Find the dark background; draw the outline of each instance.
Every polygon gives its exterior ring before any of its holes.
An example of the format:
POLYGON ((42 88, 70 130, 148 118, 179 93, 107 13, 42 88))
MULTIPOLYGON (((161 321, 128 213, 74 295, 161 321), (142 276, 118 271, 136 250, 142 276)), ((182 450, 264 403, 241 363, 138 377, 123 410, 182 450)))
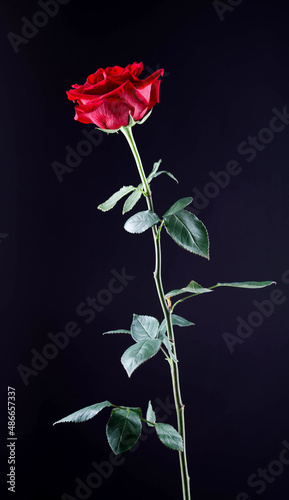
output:
MULTIPOLYGON (((260 323, 242 343, 235 344, 231 354, 222 336, 226 332, 236 335, 238 316, 246 321, 259 302, 269 299, 274 287, 257 290, 222 289, 186 302, 175 311, 195 323, 195 327, 176 330, 183 396, 186 407, 188 458, 194 500, 242 500, 238 493, 245 492, 250 500, 288 500, 289 466, 259 495, 246 479, 278 458, 286 439, 289 443, 288 364, 288 286, 281 277, 289 268, 288 254, 289 130, 287 125, 251 162, 237 151, 240 143, 269 125, 275 107, 281 112, 289 103, 289 14, 285 1, 232 1, 222 21, 211 1, 141 4, 69 1, 15 53, 7 33, 21 34, 24 16, 30 20, 41 9, 36 1, 11 1, 1 4, 1 137, 0 258, 1 356, 2 476, 1 485, 6 493, 7 455, 7 386, 16 387, 16 494, 7 497, 29 500, 124 497, 128 499, 181 499, 177 452, 164 448, 154 435, 140 443, 138 451, 125 453, 122 465, 113 466, 107 478, 90 493, 76 494, 77 477, 85 482, 95 463, 107 462, 112 454, 104 436, 109 409, 90 422, 52 427, 53 422, 82 407, 107 399, 117 404, 140 406, 145 410, 148 402, 172 400, 169 371, 160 354, 137 370, 129 380, 119 359, 131 342, 126 336, 102 336, 102 332, 114 328, 129 328, 133 312, 162 318, 152 278, 153 250, 150 232, 133 236, 123 230, 122 202, 105 215, 95 208, 121 186, 140 182, 132 157, 123 135, 102 135, 99 143, 60 183, 51 165, 55 161, 65 164, 66 145, 75 150, 84 137, 83 130, 91 131, 93 127, 75 122, 73 105, 64 95, 73 83, 84 83, 86 76, 101 67, 144 61, 144 77, 162 66, 166 72, 160 87, 160 100, 146 124, 133 129, 147 174, 157 159, 180 180, 178 185, 164 175, 153 182, 155 209, 160 215, 179 198, 209 191, 210 173, 223 171, 230 160, 237 160, 243 171, 217 194, 211 185, 211 198, 197 214, 208 228, 211 242, 210 262, 182 250, 163 232, 164 289, 180 288, 193 279, 207 287, 221 281, 275 280, 284 297, 268 317, 261 316, 260 323), (31 369, 32 349, 40 353, 50 341, 47 334, 61 332, 69 321, 75 321, 82 331, 38 373, 28 375, 26 386, 18 371, 19 364, 31 369), (108 287, 114 269, 120 273, 123 267, 133 279, 88 323, 76 313, 77 305, 108 287)), ((175 426, 174 413, 165 420, 175 426)), ((134 211, 146 209, 141 201, 134 211)))

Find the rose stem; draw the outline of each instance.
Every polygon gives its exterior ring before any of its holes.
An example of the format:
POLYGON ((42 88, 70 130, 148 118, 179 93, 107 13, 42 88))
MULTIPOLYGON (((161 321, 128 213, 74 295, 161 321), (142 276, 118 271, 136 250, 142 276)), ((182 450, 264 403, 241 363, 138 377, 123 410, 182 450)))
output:
MULTIPOLYGON (((183 440, 183 451, 179 451, 179 456, 182 482, 183 500, 190 500, 190 479, 188 473, 186 450, 185 427, 184 406, 182 402, 179 378, 178 364, 170 358, 170 364, 174 399, 177 415, 178 431, 183 440)), ((155 266, 154 277, 158 295, 164 315, 166 321, 168 336, 172 346, 172 351, 177 359, 174 334, 172 322, 171 312, 168 307, 166 301, 162 282, 161 271, 161 252, 160 233, 158 234, 157 226, 153 226, 152 230, 155 249, 155 266)), ((141 160, 132 132, 131 127, 122 127, 121 129, 128 142, 136 162, 137 167, 142 182, 147 204, 149 210, 154 211, 151 191, 142 164, 141 160)))

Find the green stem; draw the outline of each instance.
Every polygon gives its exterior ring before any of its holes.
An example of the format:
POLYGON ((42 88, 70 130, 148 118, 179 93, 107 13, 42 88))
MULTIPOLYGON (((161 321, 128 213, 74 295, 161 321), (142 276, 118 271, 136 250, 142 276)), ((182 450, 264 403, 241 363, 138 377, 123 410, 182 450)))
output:
MULTIPOLYGON (((188 472, 186 453, 185 419, 184 414, 184 405, 182 401, 181 394, 179 376, 178 364, 171 359, 170 363, 174 400, 176 409, 178 426, 178 431, 183 440, 183 451, 179 453, 180 466, 182 482, 183 500, 190 500, 190 480, 188 472)), ((175 340, 172 321, 171 311, 168 307, 166 300, 162 282, 161 269, 161 251, 160 232, 155 225, 152 229, 155 249, 155 265, 154 278, 158 295, 163 312, 166 321, 168 337, 172 344, 172 351, 177 359, 175 340)), ((153 206, 151 190, 145 174, 139 154, 133 136, 131 127, 120 128, 126 138, 134 156, 140 177, 143 184, 143 189, 146 196, 147 205, 149 210, 154 211, 153 206)))

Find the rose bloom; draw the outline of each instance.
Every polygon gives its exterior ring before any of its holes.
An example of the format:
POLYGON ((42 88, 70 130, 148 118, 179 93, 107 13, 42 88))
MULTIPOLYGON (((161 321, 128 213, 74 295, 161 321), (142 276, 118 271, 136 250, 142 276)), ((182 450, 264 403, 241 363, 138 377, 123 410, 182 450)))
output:
POLYGON ((92 123, 103 129, 112 130, 129 124, 130 116, 136 121, 141 120, 146 114, 150 110, 159 102, 159 92, 160 82, 159 78, 164 72, 163 68, 158 70, 144 80, 138 78, 143 69, 143 64, 135 62, 123 68, 119 66, 109 67, 104 69, 100 68, 95 73, 88 76, 84 85, 73 84, 71 90, 67 91, 68 100, 76 101, 75 112, 75 119, 82 123, 92 123))

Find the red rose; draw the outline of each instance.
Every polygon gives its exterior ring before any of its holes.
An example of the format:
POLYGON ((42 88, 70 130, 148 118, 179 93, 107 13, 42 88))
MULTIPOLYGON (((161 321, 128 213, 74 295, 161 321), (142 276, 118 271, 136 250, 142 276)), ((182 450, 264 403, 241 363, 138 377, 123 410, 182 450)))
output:
POLYGON ((160 82, 159 77, 165 73, 163 69, 158 70, 144 80, 137 78, 143 69, 143 63, 133 63, 123 68, 119 66, 109 67, 105 69, 100 68, 93 74, 89 75, 84 85, 75 84, 71 90, 67 91, 68 98, 73 101, 77 101, 75 108, 75 119, 83 123, 93 123, 103 129, 117 129, 122 126, 127 126, 131 115, 135 121, 141 120, 148 111, 152 109, 159 100, 159 90, 160 82))

